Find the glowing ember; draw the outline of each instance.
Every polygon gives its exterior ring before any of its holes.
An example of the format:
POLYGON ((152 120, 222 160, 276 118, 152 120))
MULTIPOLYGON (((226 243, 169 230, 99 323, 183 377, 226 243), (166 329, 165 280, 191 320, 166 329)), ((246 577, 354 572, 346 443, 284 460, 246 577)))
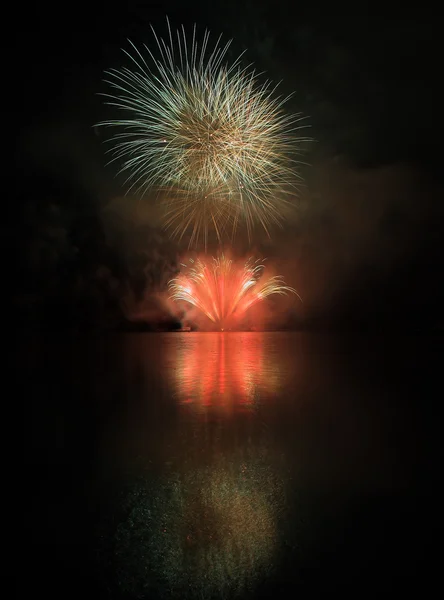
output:
POLYGON ((202 258, 195 261, 191 259, 189 265, 182 265, 187 268, 187 272, 172 280, 169 284, 172 299, 177 302, 183 301, 195 307, 222 331, 233 326, 238 323, 251 307, 271 295, 285 295, 290 292, 298 295, 296 290, 286 285, 281 276, 263 277, 264 265, 257 261, 250 259, 241 265, 237 265, 231 260, 222 255, 211 259, 202 258))

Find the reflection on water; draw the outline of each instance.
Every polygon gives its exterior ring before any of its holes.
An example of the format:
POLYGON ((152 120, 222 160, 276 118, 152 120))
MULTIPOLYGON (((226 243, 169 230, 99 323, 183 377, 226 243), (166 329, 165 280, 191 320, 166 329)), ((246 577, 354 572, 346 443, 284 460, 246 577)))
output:
POLYGON ((235 334, 213 333, 190 335, 183 341, 187 342, 175 345, 174 393, 178 402, 185 404, 192 403, 195 408, 218 408, 230 411, 233 407, 233 403, 237 404, 237 409, 252 407, 257 399, 269 397, 278 394, 282 381, 278 362, 269 347, 267 354, 260 334, 235 334))
POLYGON ((374 390, 358 389, 341 363, 341 358, 324 340, 321 353, 316 344, 293 335, 253 333, 189 333, 128 337, 124 354, 125 366, 124 386, 129 398, 125 418, 119 425, 115 439, 108 439, 106 455, 116 451, 117 458, 123 495, 109 502, 108 523, 103 525, 101 538, 111 544, 112 572, 118 574, 118 588, 134 596, 227 597, 254 589, 279 566, 284 554, 293 553, 304 535, 304 512, 295 500, 307 486, 329 496, 328 511, 333 513, 345 486, 383 485, 393 481, 393 470, 387 450, 387 441, 374 390))
POLYGON ((183 464, 178 470, 170 469, 160 477, 140 476, 129 488, 119 508, 120 518, 115 532, 114 552, 120 587, 127 592, 148 597, 172 594, 176 597, 228 597, 249 589, 269 572, 277 551, 279 518, 283 500, 282 482, 266 461, 253 450, 216 456, 198 466, 183 464))
MULTIPOLYGON (((283 517, 285 510, 284 460, 276 448, 265 424, 257 427, 255 411, 262 402, 274 399, 278 394, 285 379, 272 344, 264 344, 261 334, 212 334, 164 335, 156 347, 155 372, 151 369, 153 354, 138 338, 130 341, 132 359, 127 362, 127 374, 137 372, 139 384, 147 395, 139 400, 145 405, 155 402, 152 391, 167 387, 166 396, 173 399, 177 409, 186 409, 177 422, 177 429, 164 431, 163 439, 154 451, 146 452, 146 437, 153 424, 144 421, 140 411, 129 425, 132 449, 121 472, 126 490, 122 499, 116 500, 110 520, 114 524, 113 553, 120 588, 134 595, 173 595, 177 597, 230 597, 255 588, 277 562, 282 543, 283 517), (161 445, 163 464, 152 464, 161 445)), ((106 539, 112 534, 109 529, 101 536, 106 539)))
POLYGON ((181 333, 141 335, 20 347, 18 357, 29 424, 26 435, 29 480, 24 497, 33 492, 33 502, 28 502, 27 533, 33 547, 33 564, 26 566, 35 577, 46 578, 48 563, 64 582, 61 588, 55 580, 48 598, 78 598, 97 580, 96 598, 176 598, 243 597, 250 590, 254 597, 289 596, 302 590, 310 598, 357 582, 353 597, 360 596, 359 581, 372 582, 378 591, 393 574, 393 556, 401 556, 397 582, 416 559, 410 541, 414 524, 413 482, 425 473, 435 471, 432 452, 423 461, 418 423, 425 413, 416 408, 437 397, 437 361, 424 345, 382 341, 344 344, 326 335, 251 333, 181 333))

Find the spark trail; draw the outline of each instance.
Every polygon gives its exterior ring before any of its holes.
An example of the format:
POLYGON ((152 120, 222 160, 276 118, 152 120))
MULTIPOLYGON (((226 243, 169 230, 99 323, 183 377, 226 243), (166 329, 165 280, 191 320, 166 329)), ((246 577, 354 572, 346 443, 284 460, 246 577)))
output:
POLYGON ((195 27, 190 41, 186 36, 184 28, 173 33, 168 23, 169 35, 166 42, 152 29, 157 51, 145 45, 141 51, 132 44, 132 52, 125 51, 130 66, 108 70, 106 82, 111 86, 111 93, 105 94, 108 103, 122 111, 122 118, 99 123, 116 131, 110 151, 122 165, 121 171, 127 174, 128 191, 135 190, 142 195, 154 189, 163 201, 165 223, 175 237, 181 238, 187 231, 190 235, 190 245, 197 243, 201 236, 207 241, 208 232, 213 229, 220 240, 227 233, 233 235, 240 224, 245 224, 249 235, 257 222, 268 232, 271 225, 282 222, 282 212, 294 199, 298 180, 299 156, 307 139, 300 134, 304 127, 301 114, 286 114, 284 107, 289 98, 275 95, 276 87, 269 82, 260 83, 254 70, 241 64, 242 56, 230 64, 225 60, 231 42, 221 44, 221 36, 211 45, 208 30, 199 41, 195 27))
POLYGON ((237 324, 242 318, 254 305, 272 295, 285 295, 289 293, 294 293, 300 298, 295 289, 286 285, 281 276, 264 277, 264 265, 258 260, 248 259, 244 264, 237 264, 223 254, 212 259, 204 258, 190 261, 189 265, 185 265, 187 272, 170 281, 169 286, 172 299, 177 302, 185 302, 196 308, 221 330, 237 324))

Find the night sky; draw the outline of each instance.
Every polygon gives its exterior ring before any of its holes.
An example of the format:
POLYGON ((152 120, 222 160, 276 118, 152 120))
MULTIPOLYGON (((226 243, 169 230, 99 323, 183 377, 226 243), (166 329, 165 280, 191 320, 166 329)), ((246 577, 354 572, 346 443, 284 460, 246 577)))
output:
MULTIPOLYGON (((322 5, 298 8, 294 2, 229 1, 225 2, 127 2, 118 7, 103 3, 77 3, 58 12, 40 5, 20 18, 21 28, 10 54, 18 58, 17 79, 18 132, 15 153, 17 172, 14 196, 14 223, 5 236, 17 266, 12 292, 17 323, 27 328, 62 329, 112 329, 129 327, 140 308, 150 306, 152 292, 160 290, 174 271, 183 250, 163 232, 150 205, 123 198, 125 191, 111 166, 106 166, 104 141, 93 125, 111 115, 98 94, 104 91, 103 70, 120 64, 128 38, 138 45, 152 40, 149 24, 164 34, 166 13, 174 26, 183 23, 188 30, 194 23, 233 40, 231 58, 247 48, 247 59, 274 81, 282 81, 281 92, 296 92, 290 106, 307 114, 313 138, 304 172, 306 184, 293 220, 269 241, 258 230, 251 248, 270 257, 305 300, 302 314, 288 314, 283 325, 294 327, 373 327, 442 328, 442 305, 443 161, 441 32, 438 19, 427 18, 424 6, 411 16, 394 9, 375 15, 352 16, 336 7, 337 15, 322 11, 322 5)), ((145 326, 154 326, 169 316, 154 308, 145 326)), ((235 250, 246 253, 249 244, 240 239, 235 250)))
POLYGON ((12 223, 3 222, 3 239, 14 274, 7 286, 13 309, 4 316, 17 329, 11 404, 20 414, 7 422, 17 431, 6 437, 10 456, 24 458, 24 466, 12 465, 8 491, 18 515, 12 520, 14 542, 7 553, 17 558, 17 594, 29 598, 41 589, 47 598, 130 597, 110 590, 97 569, 97 530, 110 488, 119 493, 120 480, 110 481, 114 464, 141 458, 168 472, 168 457, 187 458, 188 450, 204 460, 203 448, 222 452, 247 447, 252 439, 266 437, 279 456, 288 456, 295 491, 305 470, 308 516, 327 505, 325 521, 307 521, 307 556, 295 566, 291 551, 283 563, 282 589, 273 589, 269 597, 288 595, 287 580, 307 567, 300 589, 341 590, 342 580, 356 598, 356 590, 412 591, 433 586, 438 557, 434 551, 441 507, 437 510, 441 423, 436 417, 442 379, 443 283, 444 186, 443 165, 442 20, 422 2, 409 14, 401 3, 352 12, 336 3, 298 3, 293 0, 208 0, 199 2, 130 0, 118 3, 82 1, 72 4, 16 4, 14 19, 3 19, 14 40, 6 45, 4 68, 14 72, 11 81, 4 73, 5 127, 14 126, 13 173, 5 169, 4 185, 12 188, 12 223), (153 198, 125 197, 126 189, 106 154, 106 138, 94 124, 117 115, 102 100, 104 70, 121 66, 129 39, 137 45, 152 43, 150 24, 165 36, 167 14, 173 26, 209 28, 215 37, 233 38, 229 60, 246 50, 245 65, 251 62, 285 94, 295 92, 287 108, 306 114, 313 142, 309 145, 302 171, 305 183, 292 216, 269 238, 257 228, 251 242, 239 236, 232 248, 238 257, 261 256, 304 298, 276 311, 275 328, 335 332, 339 335, 261 335, 279 340, 260 344, 252 333, 230 353, 209 365, 201 335, 104 335, 108 332, 178 329, 181 325, 160 300, 188 247, 171 239, 164 230, 153 198), (332 500, 341 490, 341 461, 350 466, 351 480, 364 483, 361 497, 338 513, 332 500), (208 414, 188 401, 190 385, 214 396, 208 414), (324 463, 327 483, 318 509, 310 494, 324 463), (258 408, 248 413, 240 387, 253 376, 251 390, 258 408), (196 416, 182 418, 181 393, 196 416), (379 332, 373 346, 368 335, 348 337, 348 332, 379 332), (371 488, 374 480, 388 482, 387 489, 371 488), (233 413, 217 412, 225 401, 233 413), (173 382, 181 394, 168 392, 173 382))

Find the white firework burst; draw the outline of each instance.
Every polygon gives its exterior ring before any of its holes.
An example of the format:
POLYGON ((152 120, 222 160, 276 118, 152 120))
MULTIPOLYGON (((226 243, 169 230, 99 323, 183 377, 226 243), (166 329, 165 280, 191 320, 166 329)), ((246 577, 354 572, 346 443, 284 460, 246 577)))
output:
POLYGON ((122 161, 121 171, 128 173, 129 191, 134 190, 143 195, 153 189, 159 192, 164 203, 166 224, 175 236, 182 237, 186 231, 191 231, 191 244, 211 229, 215 230, 219 238, 229 230, 233 233, 240 222, 245 222, 249 233, 257 221, 268 231, 270 224, 281 222, 283 209, 293 194, 298 180, 298 156, 307 138, 300 135, 302 116, 285 114, 283 107, 289 97, 275 96, 275 89, 268 81, 261 85, 255 71, 241 66, 241 56, 230 65, 225 61, 230 42, 222 46, 220 36, 210 48, 210 34, 207 30, 199 43, 195 27, 190 42, 183 28, 174 35, 168 23, 169 40, 165 41, 152 29, 158 52, 158 58, 146 44, 141 52, 132 44, 132 52, 126 52, 132 66, 108 71, 107 83, 113 88, 106 101, 123 111, 127 117, 99 124, 118 128, 111 150, 115 160, 122 161))

